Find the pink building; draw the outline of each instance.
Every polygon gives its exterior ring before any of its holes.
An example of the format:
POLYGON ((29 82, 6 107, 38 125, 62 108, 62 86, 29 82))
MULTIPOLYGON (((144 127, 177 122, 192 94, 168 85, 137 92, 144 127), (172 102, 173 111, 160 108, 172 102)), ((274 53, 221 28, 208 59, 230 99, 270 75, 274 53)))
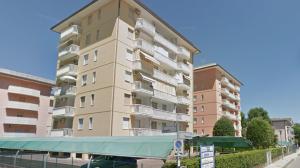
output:
POLYGON ((240 103, 240 86, 243 84, 231 74, 227 71, 221 66, 217 64, 209 64, 194 69, 194 107, 193 111, 194 121, 194 133, 200 135, 207 135, 212 136, 213 132, 213 128, 217 120, 224 116, 231 120, 236 132, 235 135, 237 136, 241 136, 242 126, 241 128, 240 103))
POLYGON ((51 98, 51 88, 55 85, 54 81, 49 80, 27 74, 17 72, 5 69, 0 69, 0 133, 0 137, 22 137, 43 136, 47 136, 51 128, 51 117, 53 100, 51 98))

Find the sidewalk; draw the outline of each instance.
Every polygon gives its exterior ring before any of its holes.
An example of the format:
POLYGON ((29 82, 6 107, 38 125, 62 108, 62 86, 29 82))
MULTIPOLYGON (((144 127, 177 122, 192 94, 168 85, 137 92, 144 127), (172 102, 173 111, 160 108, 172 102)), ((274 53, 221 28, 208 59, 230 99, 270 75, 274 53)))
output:
POLYGON ((296 153, 289 155, 285 157, 284 158, 277 161, 266 167, 264 168, 283 168, 290 163, 296 158, 298 157, 299 154, 300 156, 300 151, 299 149, 296 153))

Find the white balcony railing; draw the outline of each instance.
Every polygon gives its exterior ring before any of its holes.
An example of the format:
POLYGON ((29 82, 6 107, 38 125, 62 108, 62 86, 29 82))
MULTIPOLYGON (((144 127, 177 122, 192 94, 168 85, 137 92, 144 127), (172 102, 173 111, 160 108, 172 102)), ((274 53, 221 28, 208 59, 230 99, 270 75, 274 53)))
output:
POLYGON ((227 100, 223 100, 223 105, 233 110, 237 110, 237 109, 236 105, 235 105, 231 103, 227 100))
POLYGON ((58 97, 59 96, 75 96, 76 92, 76 86, 65 86, 67 87, 63 87, 57 88, 54 92, 54 96, 58 97))
POLYGON ((177 119, 178 121, 187 122, 191 122, 192 121, 192 117, 189 115, 182 113, 177 113, 177 119))
POLYGON ((52 115, 54 116, 52 117, 61 117, 59 116, 64 117, 72 117, 74 116, 74 112, 75 108, 71 106, 67 106, 63 107, 55 108, 54 107, 52 115))
POLYGON ((192 72, 190 67, 188 67, 190 66, 182 62, 179 62, 178 65, 178 69, 179 71, 183 71, 184 73, 189 74, 192 72))
POLYGON ((178 96, 177 98, 177 102, 178 104, 189 105, 193 103, 187 98, 188 97, 183 96, 178 96))
POLYGON ((38 120, 37 119, 37 118, 20 117, 6 116, 5 116, 4 119, 4 123, 9 124, 13 124, 28 125, 36 125, 38 120))
POLYGON ((237 118, 237 116, 236 115, 226 111, 225 110, 224 115, 231 120, 236 120, 237 118))
POLYGON ((186 59, 190 59, 191 54, 186 48, 182 47, 178 47, 178 55, 186 59))
POLYGON ((161 35, 157 33, 156 33, 154 37, 154 41, 161 44, 163 46, 167 48, 173 52, 177 54, 178 54, 178 49, 177 45, 176 45, 168 40, 164 37, 161 35))
POLYGON ((133 85, 133 91, 136 92, 144 94, 151 95, 152 97, 153 93, 153 88, 148 85, 147 84, 140 81, 135 81, 133 85))
POLYGON ((177 99, 176 95, 173 95, 169 93, 158 90, 154 90, 154 98, 155 98, 165 101, 175 103, 177 103, 177 99))
POLYGON ((34 137, 37 135, 35 133, 31 133, 17 132, 4 132, 3 135, 5 137, 34 137))
POLYGON ((182 73, 178 73, 177 72, 176 77, 178 84, 178 88, 180 88, 186 90, 190 89, 190 84, 187 79, 184 79, 184 75, 182 73))
POLYGON ((222 83, 229 87, 231 89, 235 90, 235 86, 230 82, 228 78, 224 77, 222 79, 222 83))
POLYGON ((162 132, 162 130, 155 129, 145 128, 134 128, 129 130, 129 135, 132 136, 153 136, 160 135, 164 134, 162 132))
POLYGON ((142 18, 138 18, 136 23, 135 28, 141 30, 145 32, 153 37, 155 34, 155 26, 146 20, 142 18))
POLYGON ((37 111, 39 110, 39 106, 40 105, 31 103, 23 102, 13 101, 9 101, 7 105, 7 108, 18 109, 33 111, 37 111))
POLYGON ((60 51, 58 55, 60 59, 64 59, 62 60, 66 59, 76 56, 77 56, 80 49, 80 47, 78 45, 72 44, 71 45, 67 47, 60 51))
POLYGON ((137 39, 136 39, 135 43, 134 47, 135 45, 135 49, 139 49, 148 54, 153 55, 154 53, 154 49, 153 44, 152 44, 149 42, 143 39, 139 38, 137 39))
POLYGON ((171 76, 162 72, 158 70, 154 69, 153 72, 153 77, 160 80, 165 81, 165 82, 170 84, 174 86, 177 86, 177 81, 175 77, 173 76, 171 76))
POLYGON ((30 96, 39 97, 40 95, 40 91, 38 90, 27 88, 19 86, 10 85, 8 88, 8 92, 11 93, 26 95, 30 96))
POLYGON ((175 60, 174 60, 169 57, 169 53, 162 48, 157 46, 154 46, 154 50, 155 50, 154 54, 154 58, 160 62, 161 63, 173 69, 177 69, 177 64, 175 60))
POLYGON ((222 93, 228 96, 230 93, 228 89, 224 88, 222 88, 222 93))
POLYGON ((57 72, 57 76, 61 76, 66 75, 76 76, 77 74, 77 72, 78 66, 73 64, 70 64, 66 65, 60 68, 60 70, 59 68, 57 72))
POLYGON ((78 35, 79 33, 79 26, 77 25, 73 25, 71 26, 62 32, 61 31, 60 38, 62 41, 66 39, 75 35, 78 35))
POLYGON ((240 92, 240 87, 236 85, 235 87, 236 91, 240 92))
POLYGON ((63 128, 61 129, 55 129, 51 130, 50 135, 50 136, 54 137, 58 137, 71 136, 73 135, 73 130, 70 128, 63 128))

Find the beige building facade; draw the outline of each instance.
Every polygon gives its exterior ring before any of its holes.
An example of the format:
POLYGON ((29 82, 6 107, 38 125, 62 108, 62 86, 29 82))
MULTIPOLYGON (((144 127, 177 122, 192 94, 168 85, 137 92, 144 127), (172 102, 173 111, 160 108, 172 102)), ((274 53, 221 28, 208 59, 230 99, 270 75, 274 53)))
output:
POLYGON ((219 120, 223 115, 233 121, 232 122, 236 132, 235 135, 238 136, 242 136, 241 133, 242 129, 241 124, 241 117, 240 88, 242 83, 238 80, 221 66, 217 64, 207 64, 194 69, 194 98, 193 96, 194 104, 193 110, 194 119, 193 117, 194 131, 193 129, 194 134, 202 135, 206 135, 213 136, 213 128, 217 120, 219 120))
POLYGON ((193 56, 198 53, 198 49, 164 21, 157 16, 139 1, 131 0, 105 0, 101 1, 94 1, 59 23, 52 28, 53 31, 60 33, 60 42, 57 67, 57 87, 55 93, 55 108, 53 112, 53 127, 52 136, 125 136, 158 135, 173 133, 178 129, 185 132, 192 132, 193 128, 192 118, 193 76, 193 56))

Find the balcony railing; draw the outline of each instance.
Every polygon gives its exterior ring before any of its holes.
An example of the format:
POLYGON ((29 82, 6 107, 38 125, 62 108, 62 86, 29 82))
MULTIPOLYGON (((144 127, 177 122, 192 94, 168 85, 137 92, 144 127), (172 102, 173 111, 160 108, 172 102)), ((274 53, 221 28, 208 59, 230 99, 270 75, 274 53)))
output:
POLYGON ((77 72, 78 66, 73 64, 70 64, 66 65, 60 68, 57 72, 57 76, 61 76, 66 75, 76 76, 77 74, 77 72))
POLYGON ((177 81, 175 77, 173 76, 171 76, 162 72, 158 70, 154 69, 153 73, 153 77, 160 80, 165 81, 165 82, 175 86, 177 86, 177 81))
POLYGON ((155 129, 145 128, 132 128, 134 129, 130 129, 129 132, 130 136, 150 136, 163 135, 162 130, 155 129))
POLYGON ((231 103, 227 100, 223 100, 223 105, 224 105, 229 108, 234 110, 238 110, 237 109, 236 105, 235 105, 231 103))
POLYGON ((76 86, 64 86, 66 87, 61 87, 56 89, 54 92, 54 96, 58 97, 59 96, 75 96, 76 92, 76 86))
POLYGON ((4 123, 7 124, 13 124, 28 125, 36 125, 38 120, 37 119, 37 118, 20 117, 6 116, 5 116, 4 119, 4 123))
POLYGON ((154 97, 161 100, 174 103, 177 103, 177 99, 176 95, 173 95, 169 93, 158 90, 154 90, 154 97))
POLYGON ((61 129, 55 129, 51 130, 50 135, 50 136, 55 137, 60 137, 69 136, 73 136, 73 130, 70 128, 63 128, 61 129))
POLYGON ((193 103, 186 97, 184 96, 178 96, 177 99, 178 104, 189 105, 193 103))
POLYGON ((77 56, 80 49, 80 47, 78 45, 72 44, 71 45, 67 47, 60 51, 58 55, 60 59, 64 60, 65 59, 71 58, 72 57, 77 56))
POLYGON ((222 93, 228 96, 230 93, 228 89, 224 88, 222 89, 222 93))
POLYGON ((186 59, 190 59, 191 54, 186 48, 182 47, 178 47, 178 55, 186 59))
POLYGON ((73 35, 78 35, 79 33, 79 26, 77 25, 73 25, 71 26, 62 32, 61 31, 60 37, 62 41, 65 40, 70 37, 75 36, 73 35))
POLYGON ((133 91, 136 92, 144 94, 151 95, 152 97, 153 93, 153 88, 146 84, 146 83, 139 81, 135 81, 133 85, 133 91))
POLYGON ((40 105, 31 103, 23 102, 13 101, 9 101, 7 105, 7 108, 18 109, 33 111, 37 111, 39 110, 39 106, 40 105))
POLYGON ((190 67, 188 67, 190 66, 182 62, 179 62, 178 65, 178 69, 179 71, 183 71, 184 73, 189 74, 192 72, 190 67))
POLYGON ((157 32, 154 37, 154 41, 161 44, 162 45, 170 50, 175 53, 178 53, 178 49, 177 45, 176 45, 168 40, 166 38, 159 34, 157 32))
POLYGON ((235 87, 236 91, 240 92, 240 87, 236 85, 235 87))
POLYGON ((5 137, 34 137, 37 135, 35 133, 31 133, 21 132, 4 132, 3 135, 5 137))
POLYGON ((155 26, 146 20, 142 18, 138 18, 135 26, 136 29, 139 29, 143 31, 152 36, 156 35, 155 34, 155 26))
POLYGON ((8 88, 8 92, 11 93, 26 95, 30 96, 39 97, 40 95, 40 91, 38 90, 27 88, 19 86, 10 85, 8 88))
POLYGON ((162 48, 160 47, 155 46, 154 48, 155 52, 154 54, 154 58, 160 62, 161 63, 173 69, 177 69, 177 65, 176 61, 172 59, 169 57, 169 53, 162 48))
POLYGON ((236 120, 237 118, 237 116, 236 115, 226 111, 225 110, 224 114, 226 117, 232 120, 236 120))
POLYGON ((231 89, 235 90, 235 86, 230 82, 228 78, 224 77, 222 79, 222 83, 229 87, 231 89))
POLYGON ((148 54, 153 55, 154 53, 154 51, 153 44, 152 44, 149 42, 143 39, 139 38, 137 39, 136 39, 135 43, 134 47, 135 45, 135 49, 139 49, 148 54))
POLYGON ((74 112, 75 108, 71 106, 66 106, 64 107, 54 108, 53 111, 52 115, 54 116, 52 117, 72 117, 74 116, 74 112))

